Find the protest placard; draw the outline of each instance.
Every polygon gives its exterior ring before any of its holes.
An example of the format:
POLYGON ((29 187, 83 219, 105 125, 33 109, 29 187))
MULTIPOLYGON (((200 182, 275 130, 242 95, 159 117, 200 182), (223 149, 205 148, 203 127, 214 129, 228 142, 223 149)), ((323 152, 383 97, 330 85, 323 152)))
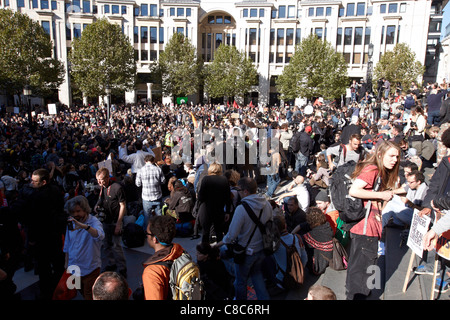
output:
POLYGON ((415 208, 412 220, 407 242, 407 246, 416 254, 420 257, 422 257, 423 251, 423 238, 427 231, 428 231, 428 227, 430 223, 430 217, 425 215, 421 217, 418 214, 419 211, 415 208))

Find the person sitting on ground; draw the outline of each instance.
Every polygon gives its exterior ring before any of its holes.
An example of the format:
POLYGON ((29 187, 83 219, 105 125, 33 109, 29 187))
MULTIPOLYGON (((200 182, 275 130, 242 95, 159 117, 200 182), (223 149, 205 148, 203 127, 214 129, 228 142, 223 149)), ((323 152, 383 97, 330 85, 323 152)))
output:
POLYGON ((106 271, 99 275, 95 281, 92 290, 93 296, 93 300, 129 300, 130 292, 128 284, 125 278, 118 273, 113 271, 106 271))
POLYGON ((283 199, 288 198, 288 199, 295 196, 297 198, 297 202, 299 203, 302 210, 305 211, 307 210, 310 204, 310 195, 308 190, 305 184, 304 185, 305 178, 301 175, 295 171, 291 172, 293 180, 284 193, 280 195, 278 199, 278 203, 282 204, 284 202, 285 204, 286 200, 282 201, 283 199))
POLYGON ((312 173, 309 182, 311 186, 317 185, 321 188, 326 188, 329 186, 330 172, 326 159, 325 154, 321 153, 317 155, 316 164, 316 173, 312 173))
POLYGON ((197 263, 200 269, 200 276, 205 285, 205 300, 231 300, 234 296, 233 276, 228 272, 224 263, 219 256, 220 250, 216 247, 211 247, 209 243, 202 242, 196 246, 197 256, 197 263))
POLYGON ((310 207, 307 212, 306 219, 311 231, 303 235, 306 250, 308 254, 308 261, 307 266, 311 273, 317 275, 324 273, 329 264, 333 256, 333 232, 322 210, 316 207, 310 207))

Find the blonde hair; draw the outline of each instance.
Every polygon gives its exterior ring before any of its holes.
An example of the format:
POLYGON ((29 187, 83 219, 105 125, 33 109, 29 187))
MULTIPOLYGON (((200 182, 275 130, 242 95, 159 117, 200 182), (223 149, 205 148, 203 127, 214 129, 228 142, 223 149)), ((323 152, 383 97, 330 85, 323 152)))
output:
POLYGON ((222 165, 219 164, 219 163, 213 162, 208 168, 208 175, 222 175, 222 165))
POLYGON ((333 290, 325 286, 321 285, 312 285, 307 293, 311 296, 312 300, 337 300, 336 295, 333 290))

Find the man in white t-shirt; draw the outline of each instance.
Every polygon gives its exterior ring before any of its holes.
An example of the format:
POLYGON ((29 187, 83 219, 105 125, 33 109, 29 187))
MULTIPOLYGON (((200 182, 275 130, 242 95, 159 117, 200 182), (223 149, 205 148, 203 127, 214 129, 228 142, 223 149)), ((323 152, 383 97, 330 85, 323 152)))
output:
POLYGON ((293 196, 297 197, 299 203, 299 207, 305 212, 309 208, 310 202, 310 195, 308 190, 304 182, 305 180, 303 176, 299 174, 295 171, 292 171, 292 175, 293 179, 292 183, 289 185, 287 191, 280 196, 278 200, 280 204, 284 198, 289 198, 293 196))

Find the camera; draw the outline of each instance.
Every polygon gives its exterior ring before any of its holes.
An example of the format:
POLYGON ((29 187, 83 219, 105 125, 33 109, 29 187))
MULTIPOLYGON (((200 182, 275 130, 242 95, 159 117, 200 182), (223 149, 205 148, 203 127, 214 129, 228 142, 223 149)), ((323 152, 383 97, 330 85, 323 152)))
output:
POLYGON ((69 230, 71 231, 74 230, 74 226, 73 221, 69 221, 68 219, 67 224, 68 231, 69 230))
POLYGON ((97 217, 100 222, 104 222, 105 218, 105 210, 104 208, 99 206, 98 208, 97 206, 97 217))

